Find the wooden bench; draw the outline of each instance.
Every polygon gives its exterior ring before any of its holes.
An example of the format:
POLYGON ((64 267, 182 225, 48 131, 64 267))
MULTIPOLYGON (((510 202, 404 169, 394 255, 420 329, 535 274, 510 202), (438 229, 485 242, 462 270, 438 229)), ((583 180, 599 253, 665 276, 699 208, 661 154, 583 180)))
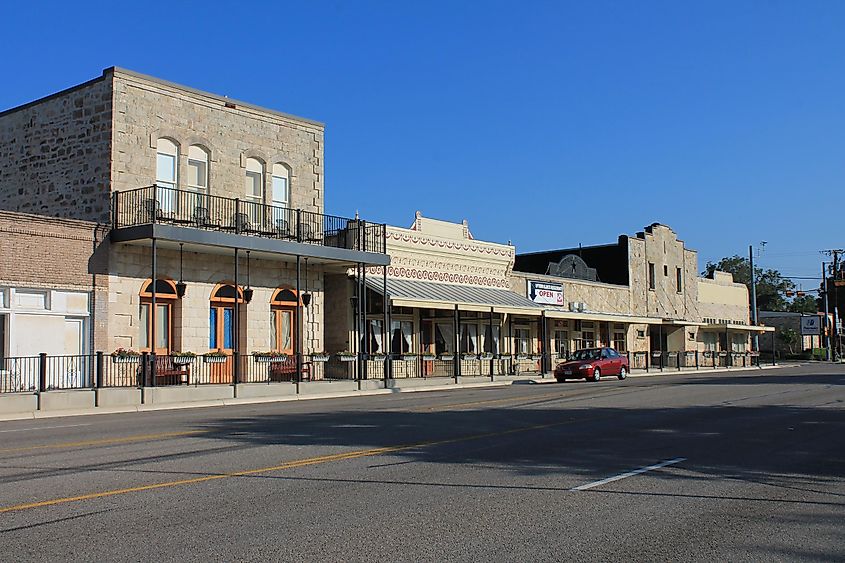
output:
MULTIPOLYGON (((271 382, 295 382, 296 368, 296 362, 295 358, 289 358, 282 362, 274 362, 270 363, 268 375, 271 382)), ((311 380, 311 361, 302 362, 301 373, 301 377, 300 381, 307 381, 311 380)))
POLYGON ((157 356, 155 363, 155 385, 172 385, 189 384, 190 378, 190 364, 184 365, 174 364, 171 357, 167 356, 157 356))

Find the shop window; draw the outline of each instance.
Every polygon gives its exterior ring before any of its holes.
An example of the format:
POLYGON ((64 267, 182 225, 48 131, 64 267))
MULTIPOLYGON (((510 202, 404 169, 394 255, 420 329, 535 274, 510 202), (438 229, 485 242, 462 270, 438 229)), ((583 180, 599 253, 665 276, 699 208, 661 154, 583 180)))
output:
POLYGON ((0 288, 0 308, 7 308, 8 306, 7 295, 7 290, 5 289, 0 288))
POLYGON ((500 353, 500 327, 497 325, 492 325, 488 324, 484 326, 483 352, 487 353, 498 354, 500 353))
POLYGON ((555 344, 555 351, 558 358, 566 358, 568 354, 569 350, 569 342, 568 331, 562 330, 558 330, 554 332, 555 344))
POLYGON ((145 281, 139 294, 141 300, 139 316, 140 322, 140 347, 142 351, 154 351, 158 354, 169 354, 171 347, 173 304, 177 298, 176 288, 174 282, 158 278, 154 286, 152 280, 145 281), (153 316, 153 289, 155 289, 155 313, 153 316), (155 341, 154 346, 150 345, 153 341, 153 332, 155 332, 155 341))
POLYGON ((234 307, 235 302, 244 303, 242 290, 231 284, 219 284, 212 292, 209 313, 209 348, 213 350, 228 351, 234 350, 235 342, 234 326, 235 322, 234 307))
POLYGON ((731 351, 734 352, 741 353, 746 351, 748 338, 745 334, 731 334, 731 351))
POLYGON ((296 292, 292 289, 280 288, 275 291, 270 302, 270 345, 272 350, 288 354, 294 354, 294 330, 296 319, 298 301, 296 292))
POLYGON ((460 353, 479 354, 478 332, 478 325, 474 324, 461 324, 460 327, 461 330, 460 335, 460 353))
POLYGON ((367 350, 369 354, 386 353, 383 331, 383 327, 384 325, 382 320, 370 319, 368 322, 368 346, 367 350))
POLYGON ((530 333, 528 328, 514 328, 514 338, 515 350, 517 354, 531 354, 530 339, 530 333))
POLYGON ((8 314, 0 314, 0 363, 6 358, 7 354, 7 337, 6 339, 7 332, 8 314))
POLYGON ((392 335, 391 346, 391 352, 394 354, 412 353, 413 349, 413 321, 393 320, 391 323, 391 331, 392 335))
POLYGON ((655 290, 656 286, 655 273, 655 263, 648 263, 648 286, 650 290, 655 290))
POLYGON ((717 337, 716 333, 708 332, 702 332, 702 341, 704 345, 704 350, 707 351, 712 352, 716 351, 717 347, 717 337))
POLYGON ((435 324, 434 336, 435 354, 454 353, 454 344, 455 340, 454 325, 448 322, 439 322, 435 324))
POLYGON ((576 341, 576 348, 579 349, 591 348, 595 347, 595 335, 594 331, 590 330, 585 330, 581 332, 581 338, 576 341))
POLYGON ((625 332, 621 331, 614 331, 613 336, 613 340, 612 347, 619 352, 622 353, 626 352, 627 349, 626 344, 626 336, 625 332))

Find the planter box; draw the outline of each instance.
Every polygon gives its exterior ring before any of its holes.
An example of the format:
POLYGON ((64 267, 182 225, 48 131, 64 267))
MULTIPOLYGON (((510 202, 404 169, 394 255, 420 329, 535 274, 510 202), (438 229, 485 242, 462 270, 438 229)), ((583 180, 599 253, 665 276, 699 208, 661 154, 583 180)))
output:
POLYGON ((454 355, 452 354, 441 354, 439 359, 442 361, 453 361, 454 359, 454 355))
POLYGON ((338 359, 343 362, 352 362, 357 360, 357 356, 353 355, 337 355, 338 359))
POLYGON ((205 363, 212 364, 220 364, 224 363, 228 360, 228 356, 203 356, 205 363))
POLYGON ((483 361, 489 361, 494 359, 494 356, 495 355, 487 353, 489 354, 483 354, 479 356, 479 359, 483 361))
POLYGON ((377 362, 383 362, 387 359, 386 355, 373 355, 369 357, 371 358, 370 359, 377 362))
POLYGON ((437 356, 432 354, 425 354, 421 356, 424 361, 433 361, 437 359, 437 356))
POLYGON ((186 365, 190 364, 194 361, 195 357, 193 356, 172 356, 172 363, 175 365, 186 365))
POLYGON ((478 360, 478 356, 474 354, 462 354, 461 359, 467 361, 469 361, 478 360))
POLYGON ((517 355, 516 358, 519 361, 526 361, 531 359, 531 356, 527 355, 517 355))
POLYGON ((413 361, 417 359, 419 355, 413 354, 403 354, 400 358, 404 361, 413 361))
POLYGON ((122 364, 139 363, 141 356, 139 355, 131 355, 127 356, 112 356, 112 362, 116 364, 122 364))
POLYGON ((284 362, 288 359, 288 355, 268 356, 253 355, 255 362, 260 363, 280 363, 284 362))
POLYGON ((325 355, 314 355, 312 356, 311 357, 311 361, 320 363, 321 362, 326 362, 329 360, 329 356, 325 355))

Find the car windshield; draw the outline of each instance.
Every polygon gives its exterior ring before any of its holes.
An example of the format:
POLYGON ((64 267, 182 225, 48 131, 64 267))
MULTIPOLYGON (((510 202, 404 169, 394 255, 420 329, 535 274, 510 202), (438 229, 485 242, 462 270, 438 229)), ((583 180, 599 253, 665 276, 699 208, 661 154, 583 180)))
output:
POLYGON ((571 359, 576 360, 596 360, 600 358, 601 354, 601 349, 585 349, 583 350, 579 350, 574 352, 571 359))

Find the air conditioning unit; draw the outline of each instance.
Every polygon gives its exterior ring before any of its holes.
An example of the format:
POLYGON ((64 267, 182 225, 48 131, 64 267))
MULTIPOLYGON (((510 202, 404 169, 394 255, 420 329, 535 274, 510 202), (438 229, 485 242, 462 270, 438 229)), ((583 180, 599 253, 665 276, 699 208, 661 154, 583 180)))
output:
POLYGON ((587 304, 583 302, 579 302, 578 305, 578 311, 581 312, 588 310, 587 305, 587 304))
POLYGON ((578 305, 579 307, 579 303, 577 302, 569 302, 569 310, 572 312, 576 312, 579 310, 578 305))

